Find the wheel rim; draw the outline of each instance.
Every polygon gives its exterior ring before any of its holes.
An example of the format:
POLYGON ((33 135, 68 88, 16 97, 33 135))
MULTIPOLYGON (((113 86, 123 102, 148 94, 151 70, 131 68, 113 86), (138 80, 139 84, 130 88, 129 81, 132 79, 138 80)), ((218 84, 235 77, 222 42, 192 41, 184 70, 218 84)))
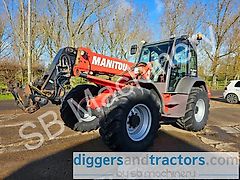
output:
POLYGON ((227 97, 227 101, 231 103, 235 103, 239 100, 237 100, 237 96, 236 96, 233 94, 229 94, 227 97))
POLYGON ((146 137, 149 132, 151 126, 152 118, 151 113, 149 109, 146 105, 142 104, 137 104, 131 109, 127 117, 126 125, 128 136, 134 141, 140 141, 146 137))
POLYGON ((195 108, 195 112, 194 110, 195 114, 195 118, 197 122, 201 122, 203 120, 205 113, 205 108, 206 110, 205 105, 205 103, 203 99, 199 99, 196 103, 195 108))

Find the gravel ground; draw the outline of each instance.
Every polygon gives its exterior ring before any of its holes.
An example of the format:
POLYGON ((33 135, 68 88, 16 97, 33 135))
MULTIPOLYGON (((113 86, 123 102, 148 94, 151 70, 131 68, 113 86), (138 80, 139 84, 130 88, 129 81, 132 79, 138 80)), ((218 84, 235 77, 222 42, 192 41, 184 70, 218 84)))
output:
MULTIPOLYGON (((110 151, 102 142, 97 131, 81 134, 73 131, 65 127, 64 132, 53 139, 49 139, 38 119, 39 116, 48 111, 52 111, 57 113, 59 119, 60 119, 58 106, 50 105, 33 114, 25 114, 20 110, 15 107, 13 101, 0 101, 0 163, 1 167, 0 172, 0 179, 4 178, 11 179, 24 179, 22 178, 36 179, 49 178, 51 175, 51 179, 72 179, 72 153, 75 151, 110 151), (24 131, 25 134, 37 132, 42 134, 44 141, 40 147, 34 150, 27 150, 25 146, 26 143, 34 145, 39 142, 39 138, 35 138, 24 139, 19 136, 19 131, 25 122, 31 122, 36 126, 32 128, 28 127, 24 131)), ((183 131, 170 125, 163 125, 160 129, 154 144, 148 151, 240 151, 240 104, 233 105, 225 103, 223 99, 219 97, 222 93, 218 92, 214 92, 215 95, 212 99, 209 119, 208 124, 204 130, 196 133, 183 131)), ((50 128, 51 134, 58 132, 60 125, 55 125, 50 128)), ((47 118, 46 123, 51 119, 47 118)))

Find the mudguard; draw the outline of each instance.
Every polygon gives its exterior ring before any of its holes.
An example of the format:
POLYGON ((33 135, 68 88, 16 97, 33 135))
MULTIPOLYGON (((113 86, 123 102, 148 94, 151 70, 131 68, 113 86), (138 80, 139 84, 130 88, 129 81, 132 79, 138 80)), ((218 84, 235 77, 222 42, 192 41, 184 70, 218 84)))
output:
POLYGON ((165 91, 161 92, 160 91, 159 89, 156 85, 156 84, 150 81, 146 80, 139 80, 137 81, 141 87, 151 90, 154 90, 157 94, 160 100, 161 106, 160 105, 161 109, 161 112, 163 112, 163 110, 164 104, 162 95, 164 92, 165 91))
POLYGON ((190 92, 193 86, 194 87, 204 87, 207 92, 207 90, 206 83, 201 79, 197 77, 185 77, 183 78, 179 81, 175 90, 175 93, 184 94, 190 94, 190 92))

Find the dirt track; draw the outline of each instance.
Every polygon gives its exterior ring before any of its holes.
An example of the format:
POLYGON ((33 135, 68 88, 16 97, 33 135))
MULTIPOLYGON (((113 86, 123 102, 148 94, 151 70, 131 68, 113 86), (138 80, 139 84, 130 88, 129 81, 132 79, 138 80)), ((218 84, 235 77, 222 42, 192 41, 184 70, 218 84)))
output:
MULTIPOLYGON (((54 139, 50 140, 39 122, 37 117, 50 110, 56 112, 59 118, 58 107, 51 105, 43 108, 37 112, 31 115, 25 114, 20 110, 16 109, 12 101, 0 102, 0 163, 1 167, 0 172, 0 179, 4 178, 11 179, 24 179, 22 178, 36 179, 49 178, 54 179, 56 178, 61 179, 65 178, 72 179, 72 152, 77 151, 110 151, 102 142, 97 131, 89 133, 81 134, 75 132, 67 128, 64 129, 64 132, 54 139), (34 150, 27 150, 25 146, 26 143, 35 144, 40 141, 36 138, 22 139, 19 134, 19 128, 26 122, 30 122, 37 126, 34 128, 27 127, 24 131, 24 133, 29 134, 29 133, 38 132, 42 134, 44 138, 44 142, 42 146, 34 150)), ((168 125, 162 126, 158 133, 158 136, 149 151, 240 151, 240 104, 235 105, 227 104, 220 98, 214 98, 211 102, 210 116, 207 127, 202 131, 197 133, 187 132, 168 125)), ((55 125, 49 129, 52 134, 59 130, 59 125, 55 125)))

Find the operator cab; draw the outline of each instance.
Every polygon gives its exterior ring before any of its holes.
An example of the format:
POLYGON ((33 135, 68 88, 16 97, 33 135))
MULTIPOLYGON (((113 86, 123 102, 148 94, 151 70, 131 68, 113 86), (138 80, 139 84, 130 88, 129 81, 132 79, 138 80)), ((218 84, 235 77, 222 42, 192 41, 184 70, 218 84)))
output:
MULTIPOLYGON (((159 87, 162 91, 171 93, 174 92, 180 80, 185 77, 197 77, 197 55, 195 50, 192 44, 187 36, 182 36, 178 38, 172 38, 168 40, 155 43, 143 44, 138 61, 138 63, 144 63, 146 64, 151 63, 151 67, 152 67, 151 71, 150 80, 154 82, 156 86, 161 86, 159 87)), ((131 49, 131 55, 134 50, 131 49)), ((136 48, 136 46, 133 47, 136 48)))

